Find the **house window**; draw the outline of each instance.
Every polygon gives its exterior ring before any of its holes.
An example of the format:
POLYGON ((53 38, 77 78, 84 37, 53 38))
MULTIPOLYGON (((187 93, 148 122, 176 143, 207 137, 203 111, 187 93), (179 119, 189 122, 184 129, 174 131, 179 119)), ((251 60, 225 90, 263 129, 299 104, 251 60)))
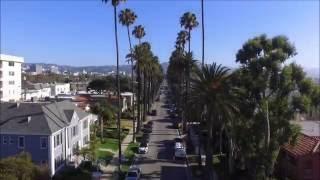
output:
POLYGON ((76 136, 77 134, 78 136, 78 126, 77 125, 73 127, 72 128, 72 137, 76 136))
POLYGON ((54 142, 55 140, 54 145, 55 143, 54 147, 55 147, 59 146, 62 142, 62 135, 61 134, 57 134, 54 138, 54 142))
POLYGON ((14 142, 13 137, 10 136, 9 139, 9 144, 13 144, 14 142))
POLYGON ((9 64, 9 66, 14 66, 14 62, 10 61, 9 64))
POLYGON ((84 136, 83 140, 83 144, 88 144, 89 140, 88 139, 88 135, 84 136))
POLYGON ((9 71, 9 76, 14 76, 15 72, 14 74, 14 71, 9 71))
POLYGON ((3 144, 7 144, 8 143, 7 140, 8 142, 7 136, 3 136, 3 144))
POLYGON ((47 137, 40 137, 40 148, 42 149, 46 149, 48 145, 47 142, 47 137))
POLYGON ((9 85, 14 85, 15 83, 15 81, 9 81, 9 85))
POLYGON ((24 148, 25 146, 25 137, 23 136, 19 136, 18 139, 18 148, 24 148))
POLYGON ((87 129, 88 125, 88 124, 87 120, 84 120, 83 123, 83 129, 87 129))

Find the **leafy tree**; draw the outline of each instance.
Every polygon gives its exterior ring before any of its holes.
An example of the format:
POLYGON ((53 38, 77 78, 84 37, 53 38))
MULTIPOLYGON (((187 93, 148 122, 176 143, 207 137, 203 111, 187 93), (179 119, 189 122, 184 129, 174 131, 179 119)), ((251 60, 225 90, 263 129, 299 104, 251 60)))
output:
POLYGON ((95 79, 93 80, 88 84, 87 91, 89 91, 93 90, 99 93, 100 94, 101 94, 105 91, 111 88, 112 86, 107 80, 101 79, 95 79))
POLYGON ((244 105, 240 106, 241 115, 234 128, 237 134, 236 141, 241 157, 249 171, 253 179, 264 179, 271 176, 274 168, 275 161, 281 145, 289 141, 297 133, 289 122, 292 118, 297 106, 303 110, 306 104, 304 97, 298 98, 303 93, 299 87, 302 83, 305 77, 301 68, 295 64, 284 65, 285 61, 293 57, 297 54, 295 48, 285 36, 278 36, 268 39, 266 35, 261 35, 247 41, 238 52, 236 56, 236 62, 240 62, 241 66, 239 70, 235 72, 233 81, 235 85, 242 89, 243 94, 242 96, 244 105))
POLYGON ((14 156, 8 157, 0 160, 0 167, 1 171, 0 175, 0 179, 7 180, 27 180, 38 179, 37 175, 38 176, 49 178, 49 176, 48 171, 40 171, 41 168, 36 165, 32 163, 31 155, 25 152, 21 152, 21 153, 14 156))

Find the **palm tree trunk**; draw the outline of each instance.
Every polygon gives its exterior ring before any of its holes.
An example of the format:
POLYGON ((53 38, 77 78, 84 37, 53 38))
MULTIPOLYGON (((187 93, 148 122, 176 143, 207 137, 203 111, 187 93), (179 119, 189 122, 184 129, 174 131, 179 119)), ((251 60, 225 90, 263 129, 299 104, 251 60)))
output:
POLYGON ((207 125, 207 133, 208 139, 207 137, 206 154, 206 163, 208 178, 208 180, 212 180, 213 178, 213 172, 212 174, 213 166, 213 152, 212 147, 213 129, 212 125, 213 121, 213 119, 212 117, 208 117, 210 118, 207 125))
MULTIPOLYGON (((135 111, 134 90, 135 86, 134 88, 134 75, 133 60, 132 55, 130 59, 131 63, 131 79, 132 95, 133 95, 132 100, 132 113, 133 129, 133 133, 132 142, 135 142, 135 133, 136 135, 135 130, 136 130, 135 127, 135 111)), ((133 53, 132 50, 132 48, 131 39, 129 26, 127 26, 127 31, 129 43, 130 51, 131 55, 133 53)))
POLYGON ((143 120, 145 123, 146 119, 146 111, 147 113, 146 106, 146 81, 147 79, 146 70, 144 70, 143 77, 144 75, 143 80, 143 120))
POLYGON ((201 22, 202 26, 202 66, 204 66, 204 0, 201 0, 201 14, 202 24, 201 22))
POLYGON ((137 77, 138 85, 138 89, 137 96, 138 94, 137 101, 137 105, 138 117, 137 128, 137 132, 140 132, 141 126, 141 105, 140 107, 141 101, 141 76, 139 62, 137 62, 137 77))
POLYGON ((102 116, 98 116, 100 119, 100 141, 103 142, 103 129, 104 123, 103 125, 103 120, 102 116))
MULTIPOLYGON (((118 99, 117 106, 118 104, 117 117, 118 135, 118 143, 119 153, 119 157, 121 157, 121 130, 120 117, 121 113, 120 98, 120 86, 119 69, 119 54, 118 43, 117 26, 117 6, 114 5, 114 21, 115 35, 116 47, 116 51, 117 69, 116 77, 117 81, 117 93, 118 99)), ((119 174, 121 170, 121 158, 118 158, 118 163, 119 174)))

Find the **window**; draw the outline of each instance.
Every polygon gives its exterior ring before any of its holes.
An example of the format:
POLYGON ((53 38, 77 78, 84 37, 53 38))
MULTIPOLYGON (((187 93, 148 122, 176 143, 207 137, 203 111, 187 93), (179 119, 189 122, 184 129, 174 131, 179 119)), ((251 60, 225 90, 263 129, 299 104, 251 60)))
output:
POLYGON ((78 126, 77 125, 73 127, 72 128, 72 137, 76 136, 77 134, 78 136, 78 126))
POLYGON ((84 145, 88 144, 89 140, 88 139, 88 135, 84 136, 83 140, 83 144, 86 144, 84 145))
POLYGON ((47 137, 40 137, 40 148, 42 149, 46 149, 47 147, 47 137))
POLYGON ((83 123, 83 129, 86 129, 88 127, 88 123, 87 120, 84 120, 83 123))
POLYGON ((9 85, 14 85, 15 83, 15 81, 9 81, 9 85))
POLYGON ((15 72, 14 74, 14 71, 9 71, 9 76, 14 76, 15 72))
POLYGON ((7 140, 8 142, 7 136, 3 136, 3 144, 7 144, 8 143, 7 140))
POLYGON ((23 136, 19 136, 18 139, 18 148, 24 148, 25 146, 25 137, 23 136))
POLYGON ((9 65, 10 66, 14 66, 14 62, 11 62, 10 60, 9 65))
POLYGON ((10 136, 9 139, 9 144, 13 144, 14 142, 13 137, 10 136))
POLYGON ((62 134, 60 133, 61 134, 57 134, 54 138, 54 147, 55 147, 59 146, 62 142, 62 134))

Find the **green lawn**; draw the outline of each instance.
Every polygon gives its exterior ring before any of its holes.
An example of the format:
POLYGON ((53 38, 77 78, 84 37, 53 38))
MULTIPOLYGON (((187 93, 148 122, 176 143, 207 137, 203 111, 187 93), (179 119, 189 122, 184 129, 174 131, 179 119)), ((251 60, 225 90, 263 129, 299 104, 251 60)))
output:
POLYGON ((139 144, 137 143, 130 143, 127 148, 125 152, 124 151, 124 155, 128 161, 122 164, 121 168, 122 174, 119 178, 120 180, 124 179, 127 172, 129 168, 132 164, 135 156, 135 153, 137 153, 139 144))
POLYGON ((106 165, 111 161, 114 155, 112 152, 107 151, 103 151, 97 150, 97 155, 98 159, 102 160, 103 164, 106 165))
POLYGON ((98 145, 98 149, 102 148, 107 149, 109 149, 113 151, 117 151, 118 149, 118 141, 119 143, 118 139, 110 138, 104 138, 104 141, 103 142, 99 141, 98 145))

